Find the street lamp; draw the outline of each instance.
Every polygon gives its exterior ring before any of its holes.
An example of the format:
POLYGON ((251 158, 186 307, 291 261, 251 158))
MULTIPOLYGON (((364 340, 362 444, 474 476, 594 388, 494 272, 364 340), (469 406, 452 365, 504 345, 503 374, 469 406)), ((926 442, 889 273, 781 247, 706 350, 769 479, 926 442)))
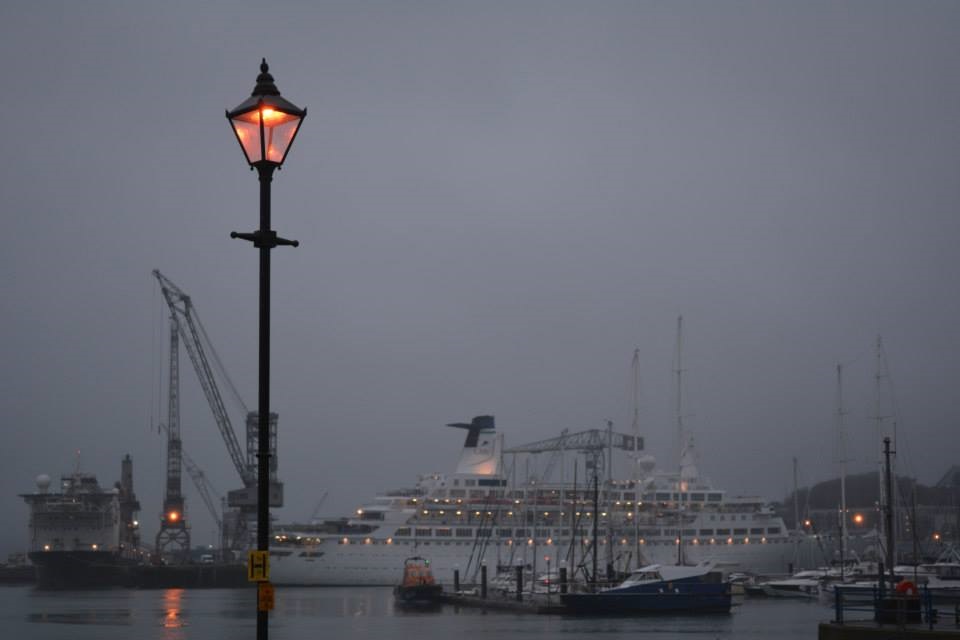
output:
MULTIPOLYGON (((260 254, 259 286, 259 371, 258 404, 257 543, 257 551, 267 555, 269 548, 270 444, 269 428, 270 322, 270 250, 277 246, 298 246, 298 242, 281 238, 271 229, 270 186, 274 170, 281 168, 306 113, 306 109, 300 109, 280 95, 264 58, 251 96, 226 115, 251 169, 257 169, 260 185, 260 229, 251 233, 232 232, 231 237, 251 241, 260 254)), ((268 584, 258 586, 257 640, 267 640, 268 607, 272 606, 272 591, 268 584), (266 606, 261 598, 265 590, 271 594, 267 599, 271 604, 266 606)))

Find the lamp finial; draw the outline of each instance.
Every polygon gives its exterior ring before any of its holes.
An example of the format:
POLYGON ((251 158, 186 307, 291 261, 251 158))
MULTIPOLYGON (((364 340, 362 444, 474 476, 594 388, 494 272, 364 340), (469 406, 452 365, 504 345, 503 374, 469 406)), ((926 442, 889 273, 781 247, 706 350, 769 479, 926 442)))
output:
POLYGON ((264 57, 259 68, 261 72, 257 78, 257 83, 251 95, 281 95, 274 82, 274 78, 269 72, 269 67, 264 57))

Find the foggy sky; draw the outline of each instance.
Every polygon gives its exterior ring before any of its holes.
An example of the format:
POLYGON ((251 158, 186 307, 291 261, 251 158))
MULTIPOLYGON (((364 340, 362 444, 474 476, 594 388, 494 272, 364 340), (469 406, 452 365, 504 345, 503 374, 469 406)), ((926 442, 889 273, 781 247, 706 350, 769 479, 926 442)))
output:
MULTIPOLYGON (((836 476, 836 372, 842 362, 851 472, 875 468, 875 336, 883 335, 897 407, 901 471, 930 484, 958 459, 957 424, 960 159, 960 4, 948 2, 350 2, 309 3, 3 2, 0 9, 3 252, 2 454, 0 552, 23 550, 27 541, 27 508, 15 494, 34 490, 35 475, 68 473, 77 463, 111 485, 125 453, 133 455, 145 542, 153 542, 162 501, 164 446, 155 426, 164 419, 167 316, 150 270, 158 268, 190 295, 247 405, 256 406, 257 253, 228 234, 257 227, 258 186, 222 114, 249 96, 264 55, 284 96, 310 111, 285 166, 273 182, 273 228, 302 245, 273 253, 273 409, 280 413, 280 472, 288 493, 281 521, 306 520, 326 490, 322 515, 349 512, 378 490, 413 484, 419 472, 452 472, 463 435, 442 425, 493 412, 509 446, 605 424, 629 432, 633 415, 631 360, 635 347, 641 359, 640 427, 651 453, 668 466, 676 464, 673 373, 676 317, 684 315, 685 420, 697 439, 703 472, 730 492, 780 499, 792 488, 791 457, 798 457, 802 485, 836 476)), ((187 358, 182 355, 183 444, 221 494, 240 485, 187 358)), ((213 542, 213 523, 185 477, 194 543, 213 542)))

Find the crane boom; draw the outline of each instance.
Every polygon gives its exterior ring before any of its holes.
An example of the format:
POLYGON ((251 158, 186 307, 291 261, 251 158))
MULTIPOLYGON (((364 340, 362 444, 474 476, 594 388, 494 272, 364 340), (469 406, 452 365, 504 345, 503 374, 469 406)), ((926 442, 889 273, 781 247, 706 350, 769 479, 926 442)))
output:
POLYGON ((171 312, 175 317, 182 318, 184 322, 178 322, 179 332, 199 380, 231 459, 245 487, 256 486, 255 472, 247 464, 217 385, 201 339, 202 328, 198 328, 199 321, 189 296, 157 270, 153 270, 153 274, 159 283, 165 300, 171 312))
POLYGON ((569 434, 565 433, 558 437, 552 438, 510 448, 505 450, 504 454, 531 453, 538 453, 563 450, 589 452, 613 448, 629 451, 643 450, 643 440, 633 435, 594 429, 569 434))

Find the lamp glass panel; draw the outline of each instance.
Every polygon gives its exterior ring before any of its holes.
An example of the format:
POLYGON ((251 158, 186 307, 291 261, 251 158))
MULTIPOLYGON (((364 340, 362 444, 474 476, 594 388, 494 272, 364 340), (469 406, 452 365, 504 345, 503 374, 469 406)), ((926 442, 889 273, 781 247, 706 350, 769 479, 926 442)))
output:
POLYGON ((264 122, 264 128, 266 159, 273 162, 282 163, 300 123, 300 117, 283 114, 284 118, 268 118, 265 113, 264 122))
POLYGON ((244 114, 240 117, 235 117, 231 121, 237 136, 249 162, 252 163, 261 160, 261 153, 259 123, 256 117, 257 112, 252 112, 254 116, 253 121, 246 117, 250 114, 244 114))

